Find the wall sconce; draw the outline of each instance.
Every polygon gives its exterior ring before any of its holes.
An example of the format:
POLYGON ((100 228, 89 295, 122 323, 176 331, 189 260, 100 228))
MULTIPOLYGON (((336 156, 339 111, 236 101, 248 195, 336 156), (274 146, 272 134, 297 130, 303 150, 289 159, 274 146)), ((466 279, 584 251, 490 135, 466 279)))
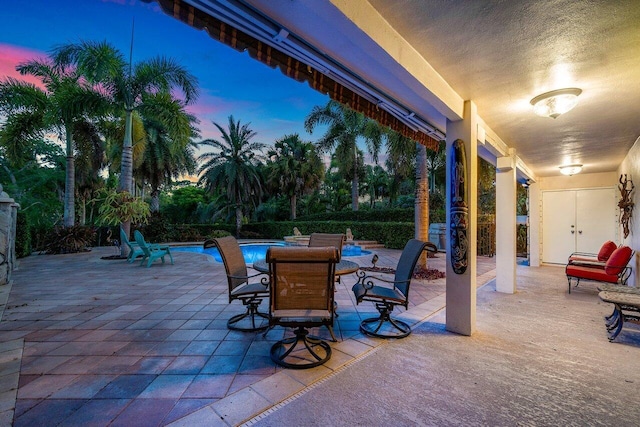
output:
POLYGON ((577 88, 568 88, 551 91, 534 97, 530 102, 534 107, 534 111, 538 116, 556 118, 560 115, 569 111, 577 105, 578 97, 582 92, 582 90, 577 88))
POLYGON ((564 175, 570 176, 581 172, 583 164, 570 164, 568 165, 564 165, 559 167, 561 173, 564 175))
POLYGON ((623 227, 624 238, 626 239, 630 233, 629 224, 631 218, 634 205, 631 194, 635 187, 631 179, 627 179, 627 174, 625 174, 620 176, 619 182, 620 184, 618 187, 621 193, 621 198, 618 204, 620 211, 620 222, 623 227))

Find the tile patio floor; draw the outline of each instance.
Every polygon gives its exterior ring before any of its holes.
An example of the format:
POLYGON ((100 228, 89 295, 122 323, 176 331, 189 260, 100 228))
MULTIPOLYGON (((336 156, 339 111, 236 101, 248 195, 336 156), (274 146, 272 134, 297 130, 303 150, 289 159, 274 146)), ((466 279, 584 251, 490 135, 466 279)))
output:
MULTIPOLYGON (((226 279, 223 266, 207 255, 179 252, 174 253, 175 265, 156 263, 149 269, 121 261, 102 260, 101 256, 114 254, 113 248, 97 248, 88 253, 50 256, 37 255, 22 259, 12 278, 12 284, 0 288, 0 310, 4 309, 0 323, 0 425, 29 426, 37 425, 86 426, 157 426, 183 422, 225 426, 240 424, 369 352, 376 346, 393 342, 363 336, 358 329, 361 316, 368 316, 375 312, 373 305, 367 302, 356 307, 351 290, 356 275, 344 276, 335 296, 340 308, 335 331, 340 342, 331 344, 334 356, 324 365, 310 370, 294 371, 277 368, 269 358, 269 347, 285 333, 281 327, 266 334, 229 331, 226 326, 227 318, 244 310, 240 302, 228 303, 226 279)), ((445 307, 445 279, 432 280, 413 280, 410 297, 410 309, 398 316, 413 325, 445 307)), ((478 286, 494 277, 495 259, 478 257, 478 286)), ((378 266, 395 266, 401 251, 380 249, 378 266)), ((430 267, 444 270, 445 254, 439 254, 438 258, 430 260, 430 267)), ((369 266, 370 256, 350 258, 364 266, 369 266)), ((329 337, 325 329, 316 334, 329 337)))

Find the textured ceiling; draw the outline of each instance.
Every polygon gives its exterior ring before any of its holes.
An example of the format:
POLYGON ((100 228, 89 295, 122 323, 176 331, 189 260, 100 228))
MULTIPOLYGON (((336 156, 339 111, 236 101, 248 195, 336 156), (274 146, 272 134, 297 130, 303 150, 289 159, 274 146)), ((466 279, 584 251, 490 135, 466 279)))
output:
POLYGON ((480 116, 525 162, 539 176, 558 175, 558 165, 568 163, 583 163, 585 173, 615 171, 640 133, 640 1, 538 0, 534 1, 402 0, 368 0, 380 14, 450 85, 463 98, 475 101, 480 116), (529 100, 538 94, 563 87, 577 87, 583 90, 576 108, 556 119, 534 116, 529 100))

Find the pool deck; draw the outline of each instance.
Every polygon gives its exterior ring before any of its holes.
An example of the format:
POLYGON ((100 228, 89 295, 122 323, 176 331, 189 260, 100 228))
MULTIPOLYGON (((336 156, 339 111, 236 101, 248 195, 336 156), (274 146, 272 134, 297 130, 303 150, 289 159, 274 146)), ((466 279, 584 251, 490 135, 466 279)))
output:
MULTIPOLYGON (((283 328, 272 329, 268 334, 228 331, 225 320, 244 309, 238 302, 228 303, 226 278, 223 265, 206 255, 175 251, 175 265, 155 263, 150 269, 120 261, 101 260, 101 256, 114 254, 114 248, 97 248, 90 252, 56 256, 34 255, 21 260, 10 285, 0 287, 0 301, 3 311, 0 326, 0 425, 30 426, 35 425, 218 425, 225 426, 241 424, 360 359, 378 347, 394 342, 362 336, 358 328, 361 318, 376 313, 372 303, 356 305, 350 288, 356 280, 355 275, 343 276, 335 294, 340 310, 334 329, 340 342, 331 343, 333 356, 325 365, 310 370, 296 371, 277 368, 269 357, 269 347, 284 336, 283 328)), ((445 308, 445 279, 413 280, 409 310, 398 313, 399 317, 413 326, 445 308)), ((478 257, 477 284, 481 285, 495 277, 495 259, 478 257)), ((378 266, 395 266, 401 251, 378 249, 378 266)), ((444 270, 445 255, 440 253, 437 258, 429 260, 429 267, 444 270)), ((349 258, 370 267, 370 256, 349 258)), ((314 333, 329 338, 326 328, 314 333)))

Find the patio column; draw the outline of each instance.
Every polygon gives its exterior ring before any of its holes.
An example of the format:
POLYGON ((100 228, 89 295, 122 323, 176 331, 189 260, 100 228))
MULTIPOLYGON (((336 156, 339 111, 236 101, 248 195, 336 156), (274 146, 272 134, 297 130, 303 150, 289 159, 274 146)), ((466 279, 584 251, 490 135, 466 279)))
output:
POLYGON ((517 233, 516 216, 516 188, 517 182, 516 177, 515 150, 510 148, 508 156, 497 158, 496 179, 496 291, 506 293, 516 293, 516 237, 517 233))
POLYGON ((447 177, 446 181, 447 245, 446 255, 447 259, 446 274, 446 327, 448 331, 464 335, 470 335, 475 331, 476 323, 476 295, 477 207, 477 106, 471 101, 465 101, 463 119, 458 121, 447 121, 446 130, 446 158, 447 166, 446 171, 447 177), (452 227, 450 215, 452 199, 451 193, 452 187, 451 157, 450 153, 453 143, 458 139, 463 140, 467 163, 466 201, 468 208, 467 232, 468 248, 467 252, 468 266, 462 274, 456 274, 451 264, 451 233, 452 227))
POLYGON ((540 195, 540 186, 536 181, 530 184, 528 191, 528 201, 529 229, 529 263, 530 267, 540 267, 540 255, 541 251, 540 240, 541 208, 540 195))

